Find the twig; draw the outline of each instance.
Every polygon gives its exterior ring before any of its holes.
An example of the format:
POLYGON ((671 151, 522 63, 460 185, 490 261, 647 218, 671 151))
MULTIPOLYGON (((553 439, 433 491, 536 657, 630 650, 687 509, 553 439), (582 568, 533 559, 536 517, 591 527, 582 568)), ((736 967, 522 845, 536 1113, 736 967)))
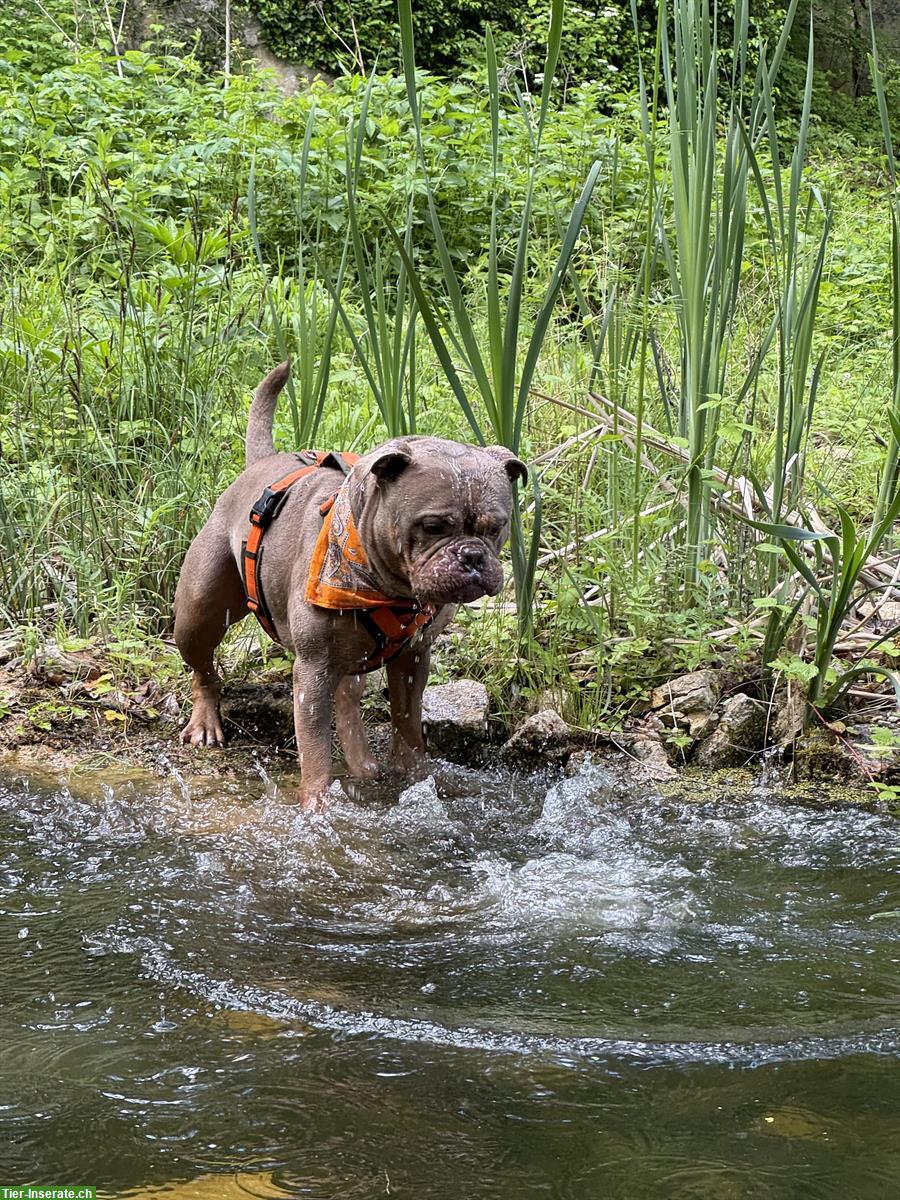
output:
POLYGON ((117 73, 120 79, 124 79, 124 74, 121 61, 120 45, 119 40, 123 27, 125 11, 127 4, 127 0, 123 0, 123 4, 120 21, 118 36, 113 22, 108 0, 103 0, 103 7, 112 41, 117 73))
POLYGON ((225 83, 225 87, 227 88, 231 73, 231 0, 224 0, 224 12, 225 30, 224 34, 225 42, 223 71, 225 83))
MULTIPOLYGON (((737 493, 742 503, 738 504, 723 495, 711 495, 712 506, 740 518, 749 515, 747 509, 751 494, 746 480, 730 480, 724 471, 714 466, 709 470, 712 477, 724 486, 730 486, 732 494, 737 493)), ((889 563, 882 559, 870 557, 859 575, 860 580, 876 587, 883 587, 887 576, 890 580, 887 593, 894 590, 895 570, 889 563)), ((690 455, 683 448, 675 446, 656 431, 644 425, 642 438, 644 446, 650 446, 688 466, 690 462, 690 455)), ((793 512, 782 518, 786 523, 801 527, 805 524, 814 532, 828 534, 832 533, 815 510, 811 509, 806 523, 798 512, 793 512)), ((613 405, 603 397, 593 394, 591 398, 611 408, 615 406, 618 421, 632 427, 636 426, 636 419, 622 407, 613 405)), ((662 486, 676 494, 681 494, 679 488, 660 476, 659 470, 653 469, 662 486)), ((826 561, 833 562, 830 552, 823 546, 822 554, 826 561)), ((611 429, 610 418, 607 417, 606 429, 611 429)))
MULTIPOLYGON (((569 543, 563 547, 546 553, 537 560, 537 566, 542 567, 555 560, 564 557, 590 543, 596 541, 609 535, 613 531, 609 528, 605 528, 586 535, 569 543)), ((647 517, 670 507, 670 501, 666 501, 650 507, 644 510, 639 514, 641 518, 647 517)))
POLYGON ((824 717, 818 708, 811 704, 809 706, 821 724, 833 734, 846 748, 851 756, 857 763, 859 767, 866 776, 870 785, 874 785, 875 781, 874 773, 870 770, 863 757, 849 741, 830 723, 824 717))

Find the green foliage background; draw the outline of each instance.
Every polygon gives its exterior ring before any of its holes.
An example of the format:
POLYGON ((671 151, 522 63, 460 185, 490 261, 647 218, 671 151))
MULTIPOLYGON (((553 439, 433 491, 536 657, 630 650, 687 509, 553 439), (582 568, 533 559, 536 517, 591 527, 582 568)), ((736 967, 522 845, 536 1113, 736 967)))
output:
MULTIPOLYGON (((330 3, 311 3, 307 0, 251 0, 251 9, 259 19, 268 45, 283 57, 336 74, 362 62, 366 69, 394 70, 398 64, 399 48, 395 0, 370 0, 365 5, 346 0, 330 3)), ((486 24, 491 24, 499 49, 518 66, 524 61, 531 70, 538 70, 547 33, 547 5, 545 0, 419 0, 414 9, 418 62, 423 69, 452 75, 471 70, 482 59, 481 42, 486 24)), ((616 92, 635 84, 636 56, 630 0, 572 0, 567 7, 561 55, 561 73, 569 82, 598 81, 616 92)), ((778 28, 784 8, 780 0, 752 0, 751 20, 765 37, 778 28)), ((638 20, 644 39, 652 45, 656 23, 656 5, 650 0, 638 0, 638 20)), ((730 28, 733 5, 721 5, 722 30, 730 28)))
MULTIPOLYGON (((239 470, 249 391, 282 352, 276 328, 296 356, 302 298, 325 317, 330 298, 310 272, 335 270, 347 229, 347 139, 366 81, 355 75, 315 84, 286 99, 267 74, 245 61, 227 82, 190 53, 150 47, 114 56, 99 9, 65 0, 19 1, 0 13, 0 298, 0 623, 87 633, 167 631, 174 583, 185 548, 221 490, 239 470), (259 256, 253 250, 248 205, 250 166, 255 161, 259 256), (311 113, 308 167, 302 198, 298 166, 311 113)), ((652 476, 637 481, 647 494, 631 495, 634 473, 614 436, 575 444, 563 463, 544 468, 546 547, 576 547, 542 567, 539 642, 547 657, 530 659, 537 689, 565 678, 570 715, 590 722, 601 708, 635 699, 666 673, 710 661, 709 632, 765 594, 767 570, 733 528, 728 572, 709 566, 705 605, 686 610, 679 599, 678 505, 652 505, 652 476), (642 525, 643 554, 636 574, 625 570, 628 531, 614 515, 646 501, 651 511, 642 525)), ((594 161, 603 167, 574 260, 588 312, 567 282, 536 377, 537 399, 525 434, 530 460, 577 436, 584 423, 575 411, 592 385, 631 402, 629 365, 608 350, 598 376, 591 345, 617 288, 623 317, 607 345, 624 347, 636 322, 626 308, 644 244, 648 182, 637 100, 620 84, 598 79, 568 86, 566 104, 552 105, 537 167, 525 296, 527 314, 559 246, 559 228, 594 161)), ((890 230, 875 108, 864 100, 869 135, 859 141, 823 123, 818 105, 806 183, 830 195, 835 210, 814 351, 826 356, 809 450, 809 474, 828 488, 819 502, 825 515, 832 496, 864 518, 877 490, 891 385, 890 230)), ((486 324, 486 248, 493 191, 490 120, 484 79, 422 76, 423 153, 476 326, 486 324)), ((405 90, 397 75, 385 72, 374 83, 355 198, 365 245, 389 247, 386 225, 402 226, 411 197, 416 266, 438 280, 405 90)), ((377 443, 385 432, 347 329, 338 326, 320 445, 348 448, 377 443)), ((752 361, 773 311, 772 262, 756 200, 748 215, 740 300, 730 355, 739 366, 752 361)), ((510 264, 528 180, 530 137, 510 91, 501 110, 498 233, 504 264, 510 264)), ((453 649, 453 669, 478 674, 505 696, 517 656, 514 628, 504 617, 468 614, 474 636, 453 649)), ((748 412, 725 394, 724 446, 764 474, 773 452, 772 363, 748 412)), ((466 438, 469 432, 422 330, 417 343, 419 430, 466 438)), ((675 306, 658 262, 647 309, 660 360, 647 419, 667 430, 675 306)), ((344 297, 356 337, 365 337, 359 282, 348 273, 344 297)), ((291 445, 289 405, 279 408, 279 437, 291 445)))

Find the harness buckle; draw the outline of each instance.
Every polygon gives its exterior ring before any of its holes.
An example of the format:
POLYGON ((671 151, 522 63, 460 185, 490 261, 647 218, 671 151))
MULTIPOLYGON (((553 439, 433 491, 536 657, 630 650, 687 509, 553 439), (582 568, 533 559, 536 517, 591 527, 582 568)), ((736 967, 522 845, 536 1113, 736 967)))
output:
POLYGON ((289 489, 274 491, 268 485, 262 494, 250 510, 249 519, 251 523, 265 529, 277 517, 289 494, 289 489))

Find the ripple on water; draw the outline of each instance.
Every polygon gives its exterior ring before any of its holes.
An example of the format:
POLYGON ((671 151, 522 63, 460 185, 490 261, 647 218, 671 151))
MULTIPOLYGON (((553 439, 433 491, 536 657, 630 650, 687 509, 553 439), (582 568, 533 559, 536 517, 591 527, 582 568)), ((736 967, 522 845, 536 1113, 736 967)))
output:
MULTIPOLYGON (((355 803, 337 789, 327 812, 310 817, 271 793, 249 800, 237 787, 120 783, 78 791, 18 785, 2 792, 14 847, 5 902, 29 932, 14 949, 33 990, 27 1036, 5 1052, 49 1071, 75 1071, 85 1038, 95 1045, 95 1066, 107 1076, 121 1070, 114 1006, 103 1006, 91 985, 104 957, 138 960, 161 997, 173 990, 196 1003, 325 1031, 589 1064, 618 1058, 646 1063, 759 1063, 897 1051, 895 922, 868 920, 890 902, 900 855, 900 827, 871 813, 793 809, 766 797, 715 806, 619 795, 603 771, 590 765, 570 779, 524 781, 507 773, 447 771, 405 790, 396 802, 355 803), (77 990, 58 1004, 35 990, 49 976, 70 971, 71 946, 52 936, 38 949, 40 922, 64 921, 75 904, 82 935, 80 970, 90 1012, 78 1012, 77 990)), ((160 1010, 145 1027, 164 1032, 169 1018, 160 1010)))

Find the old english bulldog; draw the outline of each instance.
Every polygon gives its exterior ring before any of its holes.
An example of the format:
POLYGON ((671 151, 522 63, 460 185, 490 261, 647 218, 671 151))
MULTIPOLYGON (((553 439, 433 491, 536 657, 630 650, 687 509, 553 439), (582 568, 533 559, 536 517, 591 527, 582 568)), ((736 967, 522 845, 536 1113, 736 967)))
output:
POLYGON ((367 671, 386 665, 392 723, 391 764, 404 774, 420 770, 425 755, 421 708, 433 640, 451 619, 456 605, 499 593, 504 579, 498 553, 508 536, 515 481, 527 481, 527 467, 504 446, 480 447, 428 436, 400 436, 363 455, 277 453, 272 433, 275 404, 290 372, 285 361, 260 383, 251 406, 246 437, 246 469, 217 501, 209 519, 187 550, 175 596, 175 639, 183 659, 192 670, 192 711, 181 740, 197 747, 225 744, 220 711, 221 681, 214 664, 214 653, 228 628, 252 611, 272 637, 293 653, 293 708, 301 773, 300 800, 307 808, 319 807, 332 781, 331 729, 333 717, 350 776, 367 780, 378 774, 359 711, 367 671))

